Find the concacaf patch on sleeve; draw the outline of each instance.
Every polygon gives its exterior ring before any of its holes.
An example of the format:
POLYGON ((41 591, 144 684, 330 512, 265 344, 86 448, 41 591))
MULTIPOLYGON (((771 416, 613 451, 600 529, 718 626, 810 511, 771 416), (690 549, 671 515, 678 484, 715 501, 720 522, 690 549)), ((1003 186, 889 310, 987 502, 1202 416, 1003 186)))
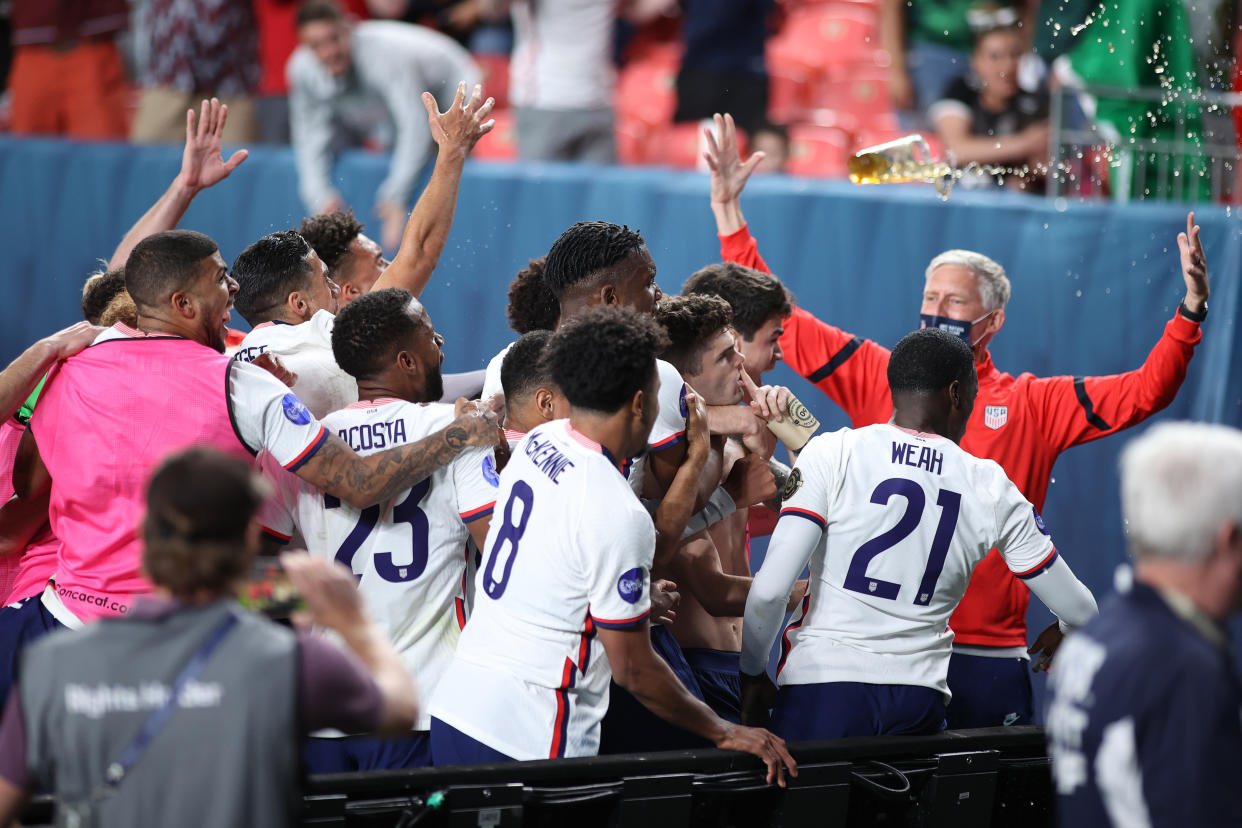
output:
POLYGON ((644 593, 646 585, 646 570, 640 566, 622 573, 618 581, 617 589, 621 598, 628 603, 633 604, 637 603, 644 593))
POLYGON ((288 420, 297 425, 306 425, 310 423, 312 419, 310 412, 298 397, 292 393, 286 393, 282 400, 282 407, 284 415, 288 420))
POLYGON ((803 481, 800 469, 795 467, 791 472, 787 480, 781 495, 781 500, 784 501, 788 500, 802 487, 803 481))
POLYGON ((679 408, 681 417, 684 419, 688 417, 688 408, 686 398, 688 387, 685 383, 683 383, 679 395, 679 408))
POLYGON ((499 484, 499 478, 496 470, 494 461, 492 455, 486 455, 482 461, 482 474, 485 480, 491 485, 498 488, 499 484))
POLYGON ((1050 534, 1041 515, 1033 505, 1032 510, 1036 527, 1042 534, 1046 535, 1050 534))

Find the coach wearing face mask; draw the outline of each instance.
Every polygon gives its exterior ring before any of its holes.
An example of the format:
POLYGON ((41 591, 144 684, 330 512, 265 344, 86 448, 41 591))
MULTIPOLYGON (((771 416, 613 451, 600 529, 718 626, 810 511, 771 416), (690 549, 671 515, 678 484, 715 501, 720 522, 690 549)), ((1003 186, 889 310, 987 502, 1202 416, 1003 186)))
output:
MULTIPOLYGON (((1036 509, 1043 507, 1054 462, 1062 451, 1136 425, 1173 401, 1201 335, 1200 325, 1206 317, 1209 288, 1204 250, 1191 212, 1185 233, 1178 234, 1181 270, 1188 292, 1144 363, 1134 371, 1105 377, 1011 375, 996 368, 987 347, 1003 325, 1011 287, 1001 265, 981 254, 962 250, 947 251, 934 258, 927 268, 919 327, 939 327, 965 339, 975 355, 979 392, 961 447, 975 456, 996 461, 1036 509)), ((1029 599, 1028 589, 1010 573, 994 549, 974 570, 967 592, 949 621, 956 637, 947 680, 953 697, 946 711, 949 729, 1032 724, 1033 708, 1028 656, 1042 654, 1045 667, 1062 636, 1055 622, 1028 649, 1025 618, 1029 599)), ((855 428, 889 421, 894 410, 886 379, 890 350, 820 321, 804 309, 795 307, 779 340, 785 362, 845 410, 855 428)), ((739 159, 728 122, 712 155, 712 201, 723 259, 770 273, 742 216, 738 197, 757 161, 739 159)))

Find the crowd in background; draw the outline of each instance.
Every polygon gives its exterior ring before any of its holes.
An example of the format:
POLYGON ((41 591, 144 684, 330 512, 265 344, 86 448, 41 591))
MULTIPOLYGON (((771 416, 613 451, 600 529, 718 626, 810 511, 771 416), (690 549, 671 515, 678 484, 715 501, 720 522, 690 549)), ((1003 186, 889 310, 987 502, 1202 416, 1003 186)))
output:
MULTIPOLYGON (((483 80, 496 100, 497 129, 479 147, 478 158, 561 159, 700 167, 705 147, 699 123, 716 112, 731 111, 749 142, 767 156, 759 171, 842 178, 849 153, 920 129, 961 166, 973 162, 1016 170, 1008 186, 1039 191, 1051 149, 1049 89, 1075 83, 1175 91, 1224 90, 1236 84, 1231 58, 1237 14, 1228 0, 1134 0, 1096 5, 1086 0, 922 2, 918 0, 389 0, 343 0, 347 21, 363 21, 351 37, 371 43, 387 20, 421 28, 393 49, 435 53, 458 69, 451 80, 483 80)), ((306 35, 293 0, 91 0, 77 3, 8 0, 6 44, 11 51, 4 118, 13 132, 177 143, 186 108, 215 95, 230 107, 230 142, 284 143, 298 140, 298 98, 309 68, 290 58, 306 35)), ((1099 146, 1126 138, 1161 140, 1176 135, 1193 144, 1236 146, 1229 119, 1214 107, 1175 110, 1170 104, 1070 97, 1060 113, 1066 127, 1094 126, 1099 146)), ((387 112, 365 112, 366 128, 345 142, 402 153, 399 105, 389 99, 387 112)), ((425 135, 406 150, 408 166, 421 166, 430 144, 425 135)), ((330 198, 324 185, 310 185, 308 209, 317 209, 330 198)), ((409 199, 409 187, 394 181, 380 201, 409 199)), ((416 70, 433 90, 450 82, 427 67, 416 70)), ((1100 163, 1070 175, 1107 175, 1100 163)), ((416 114, 418 89, 406 101, 416 114)))

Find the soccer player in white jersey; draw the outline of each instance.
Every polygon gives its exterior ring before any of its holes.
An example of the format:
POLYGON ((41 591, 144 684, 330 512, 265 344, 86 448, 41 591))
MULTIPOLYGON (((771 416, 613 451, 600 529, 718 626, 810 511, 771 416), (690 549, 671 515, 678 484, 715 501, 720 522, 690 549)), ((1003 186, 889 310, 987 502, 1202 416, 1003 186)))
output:
POLYGON ((801 453, 784 492, 784 504, 763 565, 754 582, 746 606, 741 664, 744 721, 762 721, 773 687, 766 674, 767 656, 778 633, 789 587, 808 563, 811 567, 811 589, 785 631, 772 727, 787 738, 816 739, 896 733, 930 733, 942 729, 949 695, 947 676, 953 636, 946 622, 965 591, 972 569, 995 547, 1011 569, 1058 616, 1064 629, 1079 627, 1096 615, 1096 602, 1058 554, 1038 513, 993 461, 974 458, 959 447, 978 390, 971 349, 958 337, 933 328, 907 334, 894 348, 887 372, 895 409, 892 422, 816 436, 801 453))
MULTIPOLYGON (((652 521, 621 476, 619 459, 642 450, 655 417, 655 401, 659 380, 654 361, 664 335, 647 315, 600 308, 560 327, 545 353, 555 382, 571 403, 571 417, 537 427, 523 438, 501 475, 497 513, 488 535, 483 567, 476 580, 476 604, 453 661, 431 701, 433 750, 446 760, 461 763, 594 755, 598 747, 599 723, 607 706, 610 675, 655 711, 723 747, 749 751, 766 761, 769 781, 781 776, 780 766, 795 767, 782 742, 766 731, 726 723, 688 692, 651 648, 647 583, 657 541, 652 521)), ((685 469, 675 478, 656 518, 670 535, 689 518, 694 486, 708 451, 697 401, 691 397, 691 445, 685 469)))
MULTIPOLYGON (((254 329, 243 341, 237 357, 248 362, 265 352, 276 354, 297 377, 294 390, 317 418, 357 400, 355 383, 332 359, 330 339, 333 316, 341 303, 339 290, 321 260, 302 237, 291 230, 265 236, 242 252, 233 263, 233 276, 239 284, 235 307, 254 329)), ((482 99, 482 90, 477 85, 468 100, 464 83, 447 111, 439 114, 434 98, 424 95, 432 135, 439 148, 432 177, 409 218, 401 246, 394 260, 368 282, 359 274, 349 275, 354 288, 365 283, 369 291, 400 286, 417 297, 425 286, 445 245, 453 217, 462 167, 476 141, 495 123, 486 119, 494 101, 482 99)), ((383 259, 373 257, 371 268, 377 268, 383 259)), ((359 292, 351 289, 350 300, 359 292)))
MULTIPOLYGON (((287 540, 295 524, 313 555, 341 562, 356 574, 366 604, 410 668, 417 667, 422 692, 429 696, 449 662, 467 616, 465 575, 470 543, 483 544, 496 495, 497 476, 489 447, 465 450, 445 466, 392 499, 366 509, 353 508, 263 460, 264 471, 276 483, 277 494, 261 513, 265 534, 287 540)), ((363 294, 338 315, 331 339, 337 364, 356 378, 360 401, 325 417, 322 424, 363 455, 418 439, 445 426, 456 416, 452 405, 434 403, 442 394, 442 341, 421 304, 408 291, 394 288, 363 294)), ((431 764, 429 718, 424 712, 416 726, 416 736, 401 740, 357 739, 312 739, 306 755, 310 771, 322 773, 409 767, 431 764)))

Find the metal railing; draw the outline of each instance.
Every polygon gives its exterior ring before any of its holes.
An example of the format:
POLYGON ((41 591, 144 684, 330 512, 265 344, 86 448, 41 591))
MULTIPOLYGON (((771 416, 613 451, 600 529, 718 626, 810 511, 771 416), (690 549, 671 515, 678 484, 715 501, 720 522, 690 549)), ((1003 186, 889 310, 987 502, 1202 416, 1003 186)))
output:
MULTIPOLYGON (((1058 87, 1051 92, 1050 131, 1050 174, 1046 192, 1049 197, 1107 197, 1117 200, 1151 200, 1237 202, 1242 194, 1242 155, 1237 144, 1218 138, 1207 140, 1187 140, 1184 130, 1173 140, 1134 136, 1109 136, 1093 125, 1075 128, 1067 125, 1068 108, 1072 97, 1084 92, 1093 98, 1153 105, 1161 109, 1160 117, 1184 125, 1194 112, 1226 113, 1242 105, 1242 94, 1218 92, 1176 92, 1146 88, 1138 89, 1092 85, 1078 88, 1058 87)), ((1232 130, 1227 130, 1226 140, 1232 137, 1232 130)))

